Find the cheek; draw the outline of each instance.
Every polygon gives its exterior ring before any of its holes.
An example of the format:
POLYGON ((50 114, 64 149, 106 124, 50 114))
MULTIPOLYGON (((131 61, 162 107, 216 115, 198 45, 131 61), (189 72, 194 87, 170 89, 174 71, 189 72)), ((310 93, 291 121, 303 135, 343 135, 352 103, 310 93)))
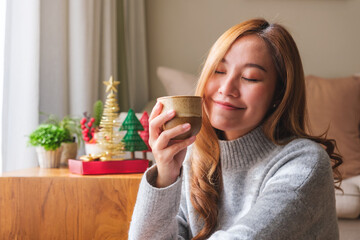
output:
POLYGON ((205 92, 205 96, 212 96, 216 91, 217 93, 217 85, 216 81, 215 81, 211 79, 209 79, 204 89, 205 89, 204 94, 205 92))
POLYGON ((247 99, 251 105, 255 106, 258 108, 260 108, 266 111, 270 105, 272 100, 272 91, 269 91, 269 88, 266 86, 258 86, 247 93, 247 99))
POLYGON ((210 102, 209 100, 211 96, 211 84, 209 82, 205 85, 204 90, 204 100, 205 110, 207 114, 209 114, 210 106, 210 102))
POLYGON ((205 86, 204 91, 205 106, 208 108, 209 106, 210 108, 209 103, 209 99, 211 99, 217 91, 217 85, 215 81, 211 81, 210 78, 208 82, 205 86))

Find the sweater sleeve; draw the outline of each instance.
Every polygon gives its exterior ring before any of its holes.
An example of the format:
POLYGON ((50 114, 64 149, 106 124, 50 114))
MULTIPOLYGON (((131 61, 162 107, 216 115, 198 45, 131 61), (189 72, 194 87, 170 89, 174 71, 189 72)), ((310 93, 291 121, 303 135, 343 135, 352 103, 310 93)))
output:
POLYGON ((182 172, 176 182, 165 188, 158 188, 154 187, 157 174, 157 168, 156 165, 146 171, 141 181, 135 206, 133 213, 129 231, 129 239, 133 240, 144 239, 150 240, 153 239, 159 240, 166 239, 187 239, 187 221, 180 212, 178 215, 181 195, 182 181, 182 172))
POLYGON ((334 190, 332 172, 330 161, 326 152, 320 146, 307 148, 306 149, 296 146, 296 148, 290 148, 286 154, 270 169, 269 168, 255 202, 249 211, 243 216, 239 216, 228 229, 223 229, 215 232, 209 239, 225 239, 223 240, 237 239, 338 239, 338 229, 336 220, 334 190))

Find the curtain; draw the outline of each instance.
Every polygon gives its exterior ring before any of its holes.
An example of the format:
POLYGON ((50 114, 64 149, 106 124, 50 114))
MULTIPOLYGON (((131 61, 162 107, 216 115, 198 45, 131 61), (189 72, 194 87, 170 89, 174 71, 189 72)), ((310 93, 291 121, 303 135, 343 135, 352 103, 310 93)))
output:
POLYGON ((148 99, 145 38, 144 1, 140 0, 130 1, 102 0, 9 0, 7 3, 4 80, 2 142, 3 171, 9 171, 37 166, 35 149, 27 146, 28 136, 38 125, 42 120, 39 115, 39 111, 55 114, 61 118, 66 115, 77 116, 81 117, 84 111, 91 112, 94 102, 99 99, 105 100, 105 88, 102 82, 108 80, 111 75, 121 82, 118 97, 122 111, 126 111, 131 108, 138 112, 144 107, 148 99))
POLYGON ((69 114, 72 116, 82 116, 83 111, 92 112, 92 107, 95 101, 99 99, 104 100, 105 91, 103 81, 107 81, 112 74, 117 80, 117 66, 116 13, 115 0, 70 0, 66 1, 60 0, 53 0, 51 1, 41 0, 41 27, 40 33, 41 39, 40 50, 41 54, 40 67, 40 110, 47 113, 53 113, 59 116, 64 116, 69 114))
MULTIPOLYGON (((6 6, 6 1, 0 1, 0 97, 0 136, 3 136, 2 135, 2 125, 3 99, 3 94, 4 64, 4 53, 5 33, 5 26, 6 6)), ((2 173, 2 155, 0 154, 0 173, 2 173)), ((0 137, 0 153, 3 153, 2 152, 2 138, 0 137)))
POLYGON ((40 35, 39 0, 30 0, 26 1, 16 0, 7 1, 7 6, 5 38, 5 60, 3 94, 2 131, 2 147, 3 171, 26 168, 36 165, 36 158, 35 151, 27 146, 27 140, 26 136, 38 125, 39 101, 39 77, 40 49, 40 35))
POLYGON ((137 112, 141 111, 145 106, 149 100, 148 79, 146 47, 145 7, 144 0, 124 0, 123 12, 124 14, 124 28, 126 64, 127 79, 129 96, 128 96, 130 108, 137 112))

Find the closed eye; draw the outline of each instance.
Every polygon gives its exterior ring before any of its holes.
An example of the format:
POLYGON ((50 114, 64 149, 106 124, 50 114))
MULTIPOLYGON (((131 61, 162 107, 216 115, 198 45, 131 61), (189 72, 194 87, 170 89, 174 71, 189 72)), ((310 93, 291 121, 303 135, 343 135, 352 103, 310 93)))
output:
POLYGON ((225 74, 225 72, 221 71, 215 70, 215 74, 225 74))
POLYGON ((244 80, 252 82, 257 82, 260 80, 256 79, 253 79, 242 77, 244 80))

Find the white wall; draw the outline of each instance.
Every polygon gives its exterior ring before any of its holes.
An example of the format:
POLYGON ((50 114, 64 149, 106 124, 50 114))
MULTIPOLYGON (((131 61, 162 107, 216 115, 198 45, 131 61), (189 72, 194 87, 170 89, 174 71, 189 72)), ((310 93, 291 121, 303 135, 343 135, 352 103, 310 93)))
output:
POLYGON ((146 7, 148 56, 150 87, 150 98, 156 98, 165 94, 164 89, 156 76, 156 67, 163 65, 198 75, 210 47, 223 32, 230 27, 245 20, 256 17, 263 17, 269 21, 283 24, 292 34, 298 45, 303 62, 305 74, 313 74, 324 77, 334 77, 345 76, 360 72, 360 0, 225 0, 146 0, 146 7))

